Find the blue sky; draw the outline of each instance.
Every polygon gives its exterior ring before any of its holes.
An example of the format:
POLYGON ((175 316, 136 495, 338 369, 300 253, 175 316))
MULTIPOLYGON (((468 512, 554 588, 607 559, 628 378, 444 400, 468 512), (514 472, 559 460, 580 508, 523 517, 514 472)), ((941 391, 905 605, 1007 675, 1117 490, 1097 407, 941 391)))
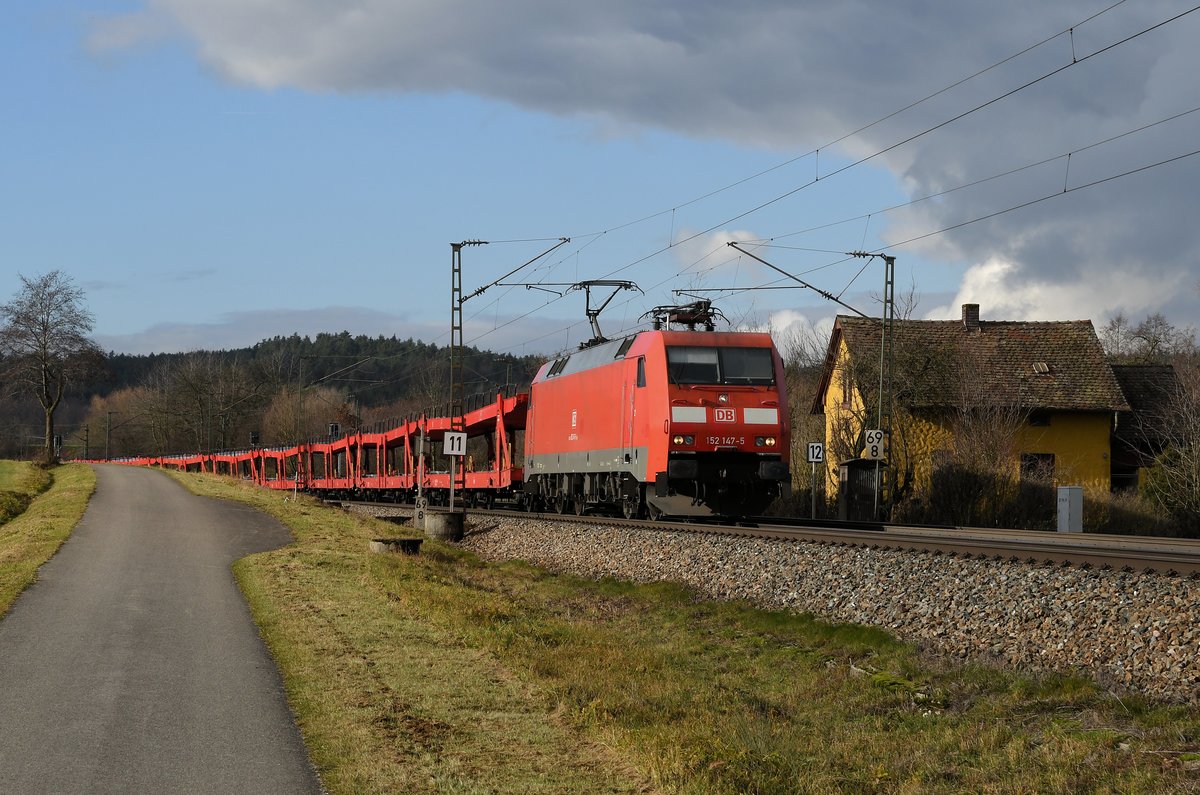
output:
MULTIPOLYGON (((876 250, 1051 193, 1188 152, 1200 137, 1195 114, 1094 151, 1081 147, 1199 105, 1192 48, 1200 14, 1188 16, 935 132, 728 223, 722 223, 1057 67, 1070 52, 1067 37, 837 145, 693 204, 694 199, 795 158, 1102 10, 1104 3, 1027 4, 1027 14, 967 2, 948 13, 918 1, 832 11, 821 4, 754 2, 732 11, 717 3, 614 3, 606 7, 521 0, 498 10, 463 2, 330 4, 275 0, 175 0, 87 4, 50 1, 11 4, 0 38, 0 100, 9 111, 0 136, 0 297, 17 290, 18 277, 61 268, 85 289, 98 340, 107 348, 139 353, 246 345, 268 336, 343 330, 445 341, 449 322, 450 241, 552 239, 490 245, 464 251, 464 287, 469 291, 502 275, 566 235, 573 241, 516 277, 545 283, 616 277, 636 281, 646 293, 622 294, 601 321, 607 333, 633 328, 646 308, 673 301, 672 289, 762 286, 778 277, 723 245, 726 240, 778 239, 756 253, 872 314, 882 282, 882 267, 828 252, 876 250), (898 212, 878 213, 887 206, 1071 151, 1070 171, 1063 161, 898 212), (784 237, 802 229, 871 214, 815 233, 784 237)), ((1197 159, 1187 159, 896 248, 899 291, 918 291, 917 315, 953 316, 962 300, 982 303, 984 318, 1075 319, 1160 311, 1184 325, 1197 322, 1197 159)), ((586 339, 582 294, 497 287, 467 303, 468 343, 516 353, 553 353, 586 339)), ((806 290, 781 290, 710 296, 738 323, 825 328, 837 307, 806 290)), ((1117 8, 1078 30, 1074 43, 1081 56, 1188 8, 1163 2, 1117 8)))

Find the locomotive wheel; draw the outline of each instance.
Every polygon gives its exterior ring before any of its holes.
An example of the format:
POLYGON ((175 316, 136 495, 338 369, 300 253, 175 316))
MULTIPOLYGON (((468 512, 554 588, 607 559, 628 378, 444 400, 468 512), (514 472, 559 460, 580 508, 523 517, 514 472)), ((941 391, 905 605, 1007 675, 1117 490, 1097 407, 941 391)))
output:
POLYGON ((641 513, 641 501, 640 496, 628 497, 622 501, 622 513, 626 519, 638 519, 641 513))
POLYGON ((560 514, 566 513, 569 501, 565 494, 560 494, 554 498, 553 506, 555 513, 560 514))

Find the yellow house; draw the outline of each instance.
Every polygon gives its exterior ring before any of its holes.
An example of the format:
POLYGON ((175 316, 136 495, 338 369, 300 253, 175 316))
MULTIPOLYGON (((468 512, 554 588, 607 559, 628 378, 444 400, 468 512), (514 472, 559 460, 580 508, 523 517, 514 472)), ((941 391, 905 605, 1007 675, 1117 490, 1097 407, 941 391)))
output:
MULTIPOLYGON (((961 321, 898 320, 894 322, 892 375, 890 392, 891 434, 885 444, 883 489, 890 503, 936 499, 937 473, 955 470, 978 492, 984 483, 1007 484, 1077 485, 1108 491, 1110 486, 1112 432, 1116 413, 1130 410, 1090 321, 1032 322, 980 321, 978 304, 964 304, 961 321)), ((864 432, 879 425, 881 320, 838 315, 829 343, 824 370, 811 412, 825 415, 828 494, 837 493, 840 474, 865 457, 864 432)))

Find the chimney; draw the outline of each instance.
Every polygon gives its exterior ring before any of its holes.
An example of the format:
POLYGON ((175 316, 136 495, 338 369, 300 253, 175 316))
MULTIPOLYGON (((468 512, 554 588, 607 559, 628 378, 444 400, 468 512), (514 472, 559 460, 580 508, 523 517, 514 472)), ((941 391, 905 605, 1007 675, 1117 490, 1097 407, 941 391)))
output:
POLYGON ((979 304, 971 303, 966 303, 962 305, 962 321, 965 328, 970 329, 979 329, 980 325, 980 308, 979 304))

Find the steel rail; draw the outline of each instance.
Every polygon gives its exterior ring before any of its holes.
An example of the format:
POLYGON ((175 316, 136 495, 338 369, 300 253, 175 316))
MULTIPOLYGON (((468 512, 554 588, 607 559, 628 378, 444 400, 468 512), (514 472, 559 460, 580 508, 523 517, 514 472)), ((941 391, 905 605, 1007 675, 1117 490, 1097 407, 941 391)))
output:
MULTIPOLYGON (((849 527, 767 525, 760 523, 726 524, 626 519, 618 517, 548 513, 531 513, 498 509, 469 509, 470 515, 607 525, 657 531, 708 534, 941 555, 976 560, 1164 574, 1170 576, 1200 577, 1200 540, 1084 534, 1059 534, 1033 531, 871 525, 872 529, 849 527)), ((338 500, 342 505, 368 505, 406 510, 412 507, 396 503, 378 503, 338 500)))

